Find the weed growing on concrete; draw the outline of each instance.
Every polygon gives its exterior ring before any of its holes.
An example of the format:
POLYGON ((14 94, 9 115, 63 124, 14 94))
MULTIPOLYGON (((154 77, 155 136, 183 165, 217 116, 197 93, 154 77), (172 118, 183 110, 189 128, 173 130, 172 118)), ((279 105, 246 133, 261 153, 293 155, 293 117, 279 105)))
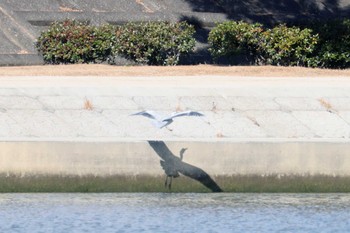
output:
POLYGON ((333 112, 334 110, 331 104, 322 98, 318 99, 318 100, 322 106, 326 108, 328 112, 333 112))
POLYGON ((86 98, 85 97, 84 105, 84 109, 87 110, 91 111, 95 108, 94 107, 91 101, 86 98))

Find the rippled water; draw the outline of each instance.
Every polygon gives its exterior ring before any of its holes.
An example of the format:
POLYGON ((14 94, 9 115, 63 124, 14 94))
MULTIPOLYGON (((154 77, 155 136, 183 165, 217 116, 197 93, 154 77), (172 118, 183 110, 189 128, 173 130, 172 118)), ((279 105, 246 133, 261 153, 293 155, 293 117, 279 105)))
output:
POLYGON ((229 193, 211 194, 132 193, 115 193, 111 194, 0 194, 0 232, 116 232, 350 232, 350 194, 235 194, 229 193))

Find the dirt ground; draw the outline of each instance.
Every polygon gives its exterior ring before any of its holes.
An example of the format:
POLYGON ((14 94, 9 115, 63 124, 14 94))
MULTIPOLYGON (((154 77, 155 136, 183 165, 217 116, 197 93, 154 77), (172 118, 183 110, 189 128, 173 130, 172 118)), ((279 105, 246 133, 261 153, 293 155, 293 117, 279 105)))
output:
POLYGON ((258 76, 281 77, 350 77, 350 69, 342 70, 319 69, 296 67, 257 66, 224 66, 206 65, 184 66, 172 66, 168 67, 152 66, 121 66, 86 64, 82 64, 78 65, 54 65, 32 66, 18 66, 0 67, 0 76, 177 76, 200 75, 211 75, 234 76, 258 76))

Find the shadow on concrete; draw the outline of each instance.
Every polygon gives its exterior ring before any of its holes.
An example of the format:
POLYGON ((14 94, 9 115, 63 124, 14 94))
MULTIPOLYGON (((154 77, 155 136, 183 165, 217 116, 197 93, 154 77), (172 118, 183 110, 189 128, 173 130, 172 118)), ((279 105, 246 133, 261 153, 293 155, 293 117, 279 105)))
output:
POLYGON ((180 57, 180 64, 184 65, 201 64, 212 64, 213 62, 212 56, 208 50, 208 36, 211 29, 204 24, 201 19, 195 16, 188 16, 184 15, 180 17, 179 21, 185 21, 189 24, 194 26, 195 30, 195 32, 194 37, 197 43, 195 50, 195 51, 187 55, 184 55, 180 57))
POLYGON ((239 20, 244 20, 250 22, 259 22, 269 26, 282 22, 289 23, 293 21, 312 19, 324 19, 344 17, 349 17, 350 11, 350 3, 338 0, 283 0, 279 1, 271 0, 244 0, 246 1, 238 0, 185 0, 191 7, 194 12, 222 13, 226 15, 228 19, 239 20))
POLYGON ((165 186, 167 186, 170 190, 171 188, 172 179, 177 177, 181 174, 190 178, 196 180, 201 183, 212 191, 215 192, 221 192, 223 191, 209 175, 203 170, 197 167, 187 163, 183 162, 182 159, 183 155, 187 148, 181 149, 180 154, 180 158, 174 155, 169 149, 163 141, 148 141, 149 144, 161 159, 160 163, 167 176, 165 182, 165 186))

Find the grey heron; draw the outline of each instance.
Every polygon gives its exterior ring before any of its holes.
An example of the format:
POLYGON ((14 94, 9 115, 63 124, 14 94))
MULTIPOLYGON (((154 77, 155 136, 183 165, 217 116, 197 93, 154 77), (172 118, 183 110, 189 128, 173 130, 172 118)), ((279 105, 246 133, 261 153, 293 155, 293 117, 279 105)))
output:
POLYGON ((223 191, 209 175, 203 169, 182 161, 183 159, 183 155, 188 148, 182 148, 180 151, 180 157, 175 156, 169 149, 163 141, 148 141, 149 144, 161 159, 160 163, 167 177, 166 176, 165 187, 167 185, 170 190, 171 188, 172 179, 177 177, 181 174, 192 179, 196 180, 214 192, 221 192, 223 191))
MULTIPOLYGON (((175 160, 171 162, 167 161, 168 162, 161 160, 160 163, 162 167, 166 174, 165 185, 166 188, 167 186, 170 190, 171 189, 172 179, 180 176, 178 170, 177 170, 175 165, 176 161, 175 160)), ((188 148, 182 148, 180 151, 180 161, 184 160, 183 159, 183 155, 187 149, 188 148)))
POLYGON ((172 123, 174 118, 184 116, 204 116, 204 114, 194 111, 189 111, 177 112, 173 113, 169 116, 162 116, 153 111, 145 110, 147 111, 142 111, 137 113, 131 114, 132 116, 139 115, 149 118, 152 120, 153 125, 157 127, 158 128, 162 128, 172 123))

